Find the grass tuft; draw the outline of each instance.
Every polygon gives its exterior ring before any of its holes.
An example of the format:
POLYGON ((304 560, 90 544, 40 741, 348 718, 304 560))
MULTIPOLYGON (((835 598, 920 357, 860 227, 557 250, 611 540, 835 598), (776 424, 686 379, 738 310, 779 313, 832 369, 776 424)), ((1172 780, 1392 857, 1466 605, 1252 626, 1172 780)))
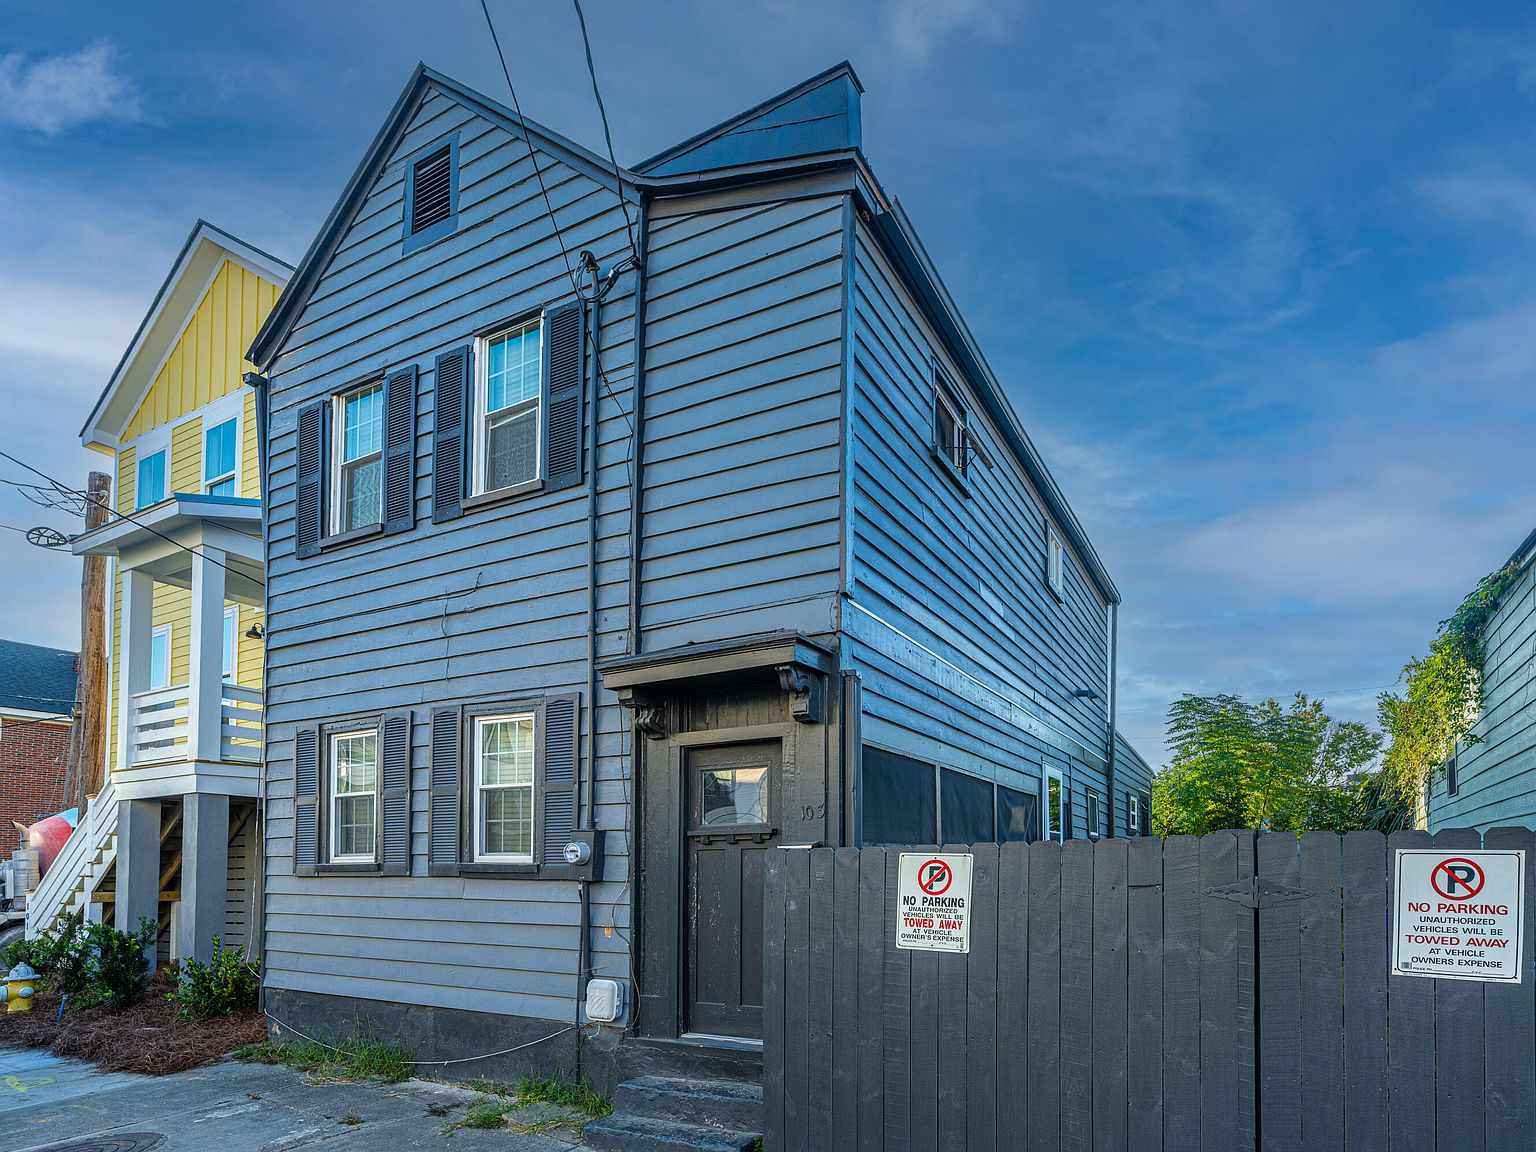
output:
POLYGON ((234 1059, 250 1063, 281 1064, 306 1073, 315 1080, 348 1081, 374 1080, 385 1083, 397 1083, 410 1077, 413 1069, 409 1051, 402 1046, 365 1032, 357 1032, 331 1045, 305 1040, 274 1044, 270 1039, 233 1052, 234 1059))
POLYGON ((519 1106, 536 1103, 548 1103, 583 1113, 590 1119, 600 1119, 612 1114, 613 1106, 609 1098, 585 1084, 547 1077, 531 1077, 521 1080, 516 1089, 519 1106))

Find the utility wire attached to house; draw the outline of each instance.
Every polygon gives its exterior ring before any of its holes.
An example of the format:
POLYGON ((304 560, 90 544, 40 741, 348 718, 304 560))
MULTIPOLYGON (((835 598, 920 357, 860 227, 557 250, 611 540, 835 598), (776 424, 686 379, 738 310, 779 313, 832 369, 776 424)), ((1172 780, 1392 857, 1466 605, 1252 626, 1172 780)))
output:
POLYGON ((605 106, 597 79, 588 30, 580 0, 573 0, 574 6, 583 40, 586 62, 602 126, 608 154, 614 177, 616 191, 624 217, 632 264, 638 269, 640 260, 633 224, 631 220, 628 205, 623 194, 623 182, 616 156, 605 106))

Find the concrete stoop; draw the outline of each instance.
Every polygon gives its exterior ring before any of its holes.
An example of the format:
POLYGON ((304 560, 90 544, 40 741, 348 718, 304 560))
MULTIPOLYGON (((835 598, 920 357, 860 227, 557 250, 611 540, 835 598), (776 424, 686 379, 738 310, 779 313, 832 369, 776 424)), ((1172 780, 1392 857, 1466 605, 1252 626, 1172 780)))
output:
POLYGON ((660 1076, 645 1076, 619 1084, 614 1095, 615 1111, 608 1117, 585 1126, 586 1146, 608 1152, 750 1152, 761 1133, 763 1100, 761 1085, 736 1080, 697 1080, 660 1076))

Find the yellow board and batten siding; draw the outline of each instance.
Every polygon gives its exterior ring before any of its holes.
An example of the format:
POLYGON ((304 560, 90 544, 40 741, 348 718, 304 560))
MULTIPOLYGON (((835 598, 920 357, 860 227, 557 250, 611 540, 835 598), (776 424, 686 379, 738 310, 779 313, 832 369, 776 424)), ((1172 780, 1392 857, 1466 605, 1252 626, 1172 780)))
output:
MULTIPOLYGON (((130 514, 136 508, 137 438, 170 426, 170 443, 167 464, 168 493, 201 493, 203 481, 203 409, 234 392, 242 392, 238 497, 259 498, 258 440, 253 392, 241 382, 244 374, 255 369, 243 356, 280 293, 278 286, 227 259, 214 277, 198 307, 126 427, 116 459, 116 508, 130 514)), ((171 625, 171 684, 187 684, 190 671, 190 591, 156 584, 153 614, 154 627, 171 625)), ((236 683, 260 690, 262 683, 262 643, 242 635, 260 616, 254 607, 241 605, 236 630, 236 683)), ((115 770, 117 759, 118 687, 120 683, 120 633, 113 626, 108 761, 115 770)), ((114 578, 112 620, 121 620, 121 579, 114 578)))

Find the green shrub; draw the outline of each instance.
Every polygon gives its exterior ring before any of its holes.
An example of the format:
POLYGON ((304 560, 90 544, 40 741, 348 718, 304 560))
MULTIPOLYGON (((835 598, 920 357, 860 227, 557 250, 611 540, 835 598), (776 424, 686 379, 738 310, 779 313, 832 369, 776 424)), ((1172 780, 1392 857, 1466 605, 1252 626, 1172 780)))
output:
POLYGON ((141 1003, 145 997, 150 971, 149 950, 155 946, 159 935, 158 924, 141 916, 137 931, 122 932, 107 924, 90 924, 86 930, 90 953, 88 996, 90 1000, 115 1010, 121 1010, 141 1003))
POLYGON ((171 969, 178 986, 168 997, 175 1005, 178 1018, 193 1020, 217 1016, 230 1016, 256 1008, 259 989, 259 962, 245 960, 238 948, 222 946, 219 933, 213 934, 214 952, 212 960, 206 963, 191 959, 179 960, 171 969))
POLYGON ((19 963, 27 963, 40 975, 40 983, 71 998, 85 993, 92 985, 92 949, 82 913, 76 912, 63 918, 56 928, 43 932, 33 939, 18 940, 8 946, 0 960, 6 973, 19 963))

